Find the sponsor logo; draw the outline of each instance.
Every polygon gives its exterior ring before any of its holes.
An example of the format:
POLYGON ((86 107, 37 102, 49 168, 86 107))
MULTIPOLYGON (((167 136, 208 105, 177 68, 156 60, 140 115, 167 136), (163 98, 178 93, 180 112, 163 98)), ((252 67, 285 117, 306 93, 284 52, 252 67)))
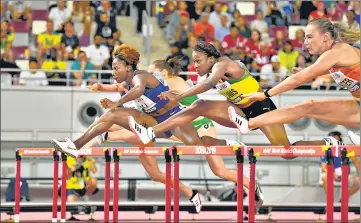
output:
POLYGON ((228 82, 223 82, 225 83, 220 83, 216 85, 216 89, 219 91, 221 91, 226 89, 231 86, 230 85, 228 82))
POLYGON ((159 154, 159 150, 155 149, 137 149, 133 148, 135 149, 126 149, 124 150, 124 154, 159 154))
POLYGON ((195 147, 195 154, 202 155, 216 154, 216 147, 195 147))
POLYGON ((23 154, 42 154, 40 155, 48 154, 52 153, 51 150, 36 150, 30 149, 32 150, 28 149, 30 150, 25 150, 24 149, 23 154))
POLYGON ((262 152, 265 154, 300 154, 298 155, 306 154, 311 155, 316 153, 316 151, 315 149, 305 148, 304 149, 300 148, 264 148, 262 152))

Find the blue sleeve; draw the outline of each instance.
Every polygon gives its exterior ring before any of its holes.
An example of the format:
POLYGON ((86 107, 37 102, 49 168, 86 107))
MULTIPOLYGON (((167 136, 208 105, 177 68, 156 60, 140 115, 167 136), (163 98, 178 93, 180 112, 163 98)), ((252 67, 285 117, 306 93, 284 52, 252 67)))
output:
POLYGON ((320 157, 320 162, 323 163, 327 163, 327 161, 325 157, 320 157))
MULTIPOLYGON (((71 66, 71 70, 79 70, 80 67, 78 61, 74 61, 71 66)), ((75 78, 74 77, 73 73, 70 74, 71 78, 75 78)))

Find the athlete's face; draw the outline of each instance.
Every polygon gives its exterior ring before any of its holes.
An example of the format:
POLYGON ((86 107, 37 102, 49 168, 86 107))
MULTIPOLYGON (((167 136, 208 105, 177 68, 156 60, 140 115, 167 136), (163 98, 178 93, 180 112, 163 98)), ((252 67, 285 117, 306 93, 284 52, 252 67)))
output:
POLYGON ((166 80, 168 79, 168 73, 166 69, 165 69, 162 70, 158 68, 154 65, 152 64, 149 66, 147 71, 150 73, 155 73, 153 72, 161 73, 163 78, 166 80))
POLYGON ((304 43, 305 47, 311 55, 320 55, 328 49, 328 47, 327 43, 330 39, 330 33, 323 33, 319 30, 318 25, 313 24, 309 24, 306 28, 305 35, 305 39, 304 43))
POLYGON ((203 53, 201 52, 193 51, 192 56, 195 67, 196 70, 199 75, 202 76, 210 72, 213 62, 213 57, 209 57, 203 53))
POLYGON ((116 59, 113 60, 112 67, 112 76, 115 81, 116 79, 116 82, 120 83, 126 80, 128 72, 127 72, 129 69, 129 65, 125 65, 127 64, 123 61, 116 58, 116 59))

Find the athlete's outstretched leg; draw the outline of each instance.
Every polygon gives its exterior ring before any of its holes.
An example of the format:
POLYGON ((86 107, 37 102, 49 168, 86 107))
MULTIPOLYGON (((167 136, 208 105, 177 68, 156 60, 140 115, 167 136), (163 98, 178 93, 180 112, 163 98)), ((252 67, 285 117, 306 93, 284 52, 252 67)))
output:
POLYGON ((238 127, 242 134, 248 133, 249 129, 253 129, 264 126, 275 124, 284 124, 293 122, 305 117, 313 118, 321 120, 340 125, 342 125, 354 128, 360 128, 360 108, 358 104, 354 100, 350 99, 330 99, 326 100, 310 100, 305 102, 290 106, 283 107, 276 110, 271 111, 264 114, 248 120, 248 121, 239 115, 235 116, 240 120, 238 127))

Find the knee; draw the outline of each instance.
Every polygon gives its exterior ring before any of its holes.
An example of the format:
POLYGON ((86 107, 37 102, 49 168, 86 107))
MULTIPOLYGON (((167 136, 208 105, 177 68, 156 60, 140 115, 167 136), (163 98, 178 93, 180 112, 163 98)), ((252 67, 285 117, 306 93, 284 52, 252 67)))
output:
POLYGON ((224 168, 217 167, 217 168, 212 169, 212 171, 214 174, 215 175, 220 178, 225 179, 226 179, 227 172, 228 171, 224 168))
POLYGON ((358 188, 356 189, 360 189, 360 178, 357 176, 355 176, 354 179, 353 187, 358 188))
POLYGON ((96 188, 97 184, 97 180, 94 178, 92 178, 87 181, 87 185, 92 188, 96 188))
POLYGON ((204 108, 205 104, 206 106, 205 100, 201 99, 199 99, 193 103, 189 108, 189 109, 194 110, 202 108, 204 108))
POLYGON ((304 102, 299 105, 300 109, 301 108, 300 110, 302 114, 302 115, 306 115, 306 116, 310 114, 313 114, 315 109, 315 101, 313 100, 308 100, 304 102))

